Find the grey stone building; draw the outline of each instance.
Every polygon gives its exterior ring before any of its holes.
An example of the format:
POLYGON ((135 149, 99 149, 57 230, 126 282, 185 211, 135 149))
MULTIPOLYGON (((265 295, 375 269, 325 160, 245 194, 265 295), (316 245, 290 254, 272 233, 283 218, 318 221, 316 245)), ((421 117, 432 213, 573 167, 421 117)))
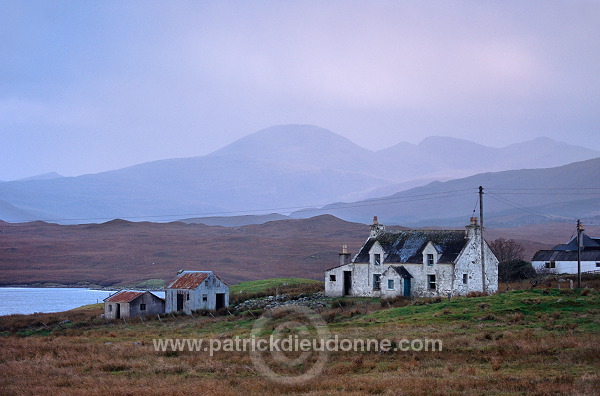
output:
POLYGON ((115 319, 128 318, 147 315, 160 314, 165 312, 165 301, 161 298, 147 291, 132 291, 122 290, 104 299, 104 315, 106 319, 115 319))
POLYGON ((485 264, 482 269, 481 240, 481 228, 477 223, 477 218, 472 218, 465 231, 457 230, 421 230, 385 231, 385 227, 379 223, 375 216, 369 237, 354 258, 350 261, 350 254, 344 251, 340 254, 340 265, 325 271, 325 294, 330 297, 349 296, 380 297, 385 298, 397 296, 418 297, 450 296, 465 295, 471 292, 495 293, 498 289, 498 261, 486 242, 484 242, 484 256, 485 264))
POLYGON ((181 311, 189 314, 193 311, 204 309, 215 310, 229 306, 229 287, 222 281, 211 271, 183 271, 178 274, 177 278, 165 288, 166 313, 181 311))

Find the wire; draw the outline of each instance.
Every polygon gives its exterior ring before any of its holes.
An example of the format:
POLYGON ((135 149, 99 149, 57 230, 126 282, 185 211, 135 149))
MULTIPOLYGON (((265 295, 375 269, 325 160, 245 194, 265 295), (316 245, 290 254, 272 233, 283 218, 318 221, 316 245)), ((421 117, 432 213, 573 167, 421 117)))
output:
POLYGON ((545 214, 538 211, 525 206, 514 202, 508 199, 488 191, 488 196, 498 201, 507 205, 524 211, 534 215, 539 216, 550 219, 573 220, 569 217, 563 217, 545 214))

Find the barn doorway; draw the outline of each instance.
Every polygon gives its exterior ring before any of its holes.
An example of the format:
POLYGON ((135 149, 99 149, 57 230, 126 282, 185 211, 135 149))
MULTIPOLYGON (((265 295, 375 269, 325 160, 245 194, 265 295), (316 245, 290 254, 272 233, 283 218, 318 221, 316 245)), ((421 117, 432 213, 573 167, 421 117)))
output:
POLYGON ((225 307, 225 294, 223 293, 216 293, 216 300, 215 309, 217 310, 221 308, 225 307))
POLYGON ((120 309, 121 308, 119 303, 117 303, 116 306, 116 319, 120 319, 121 318, 121 314, 120 309))
POLYGON ((343 284, 343 294, 346 295, 350 295, 351 293, 352 279, 352 271, 344 271, 343 284))
POLYGON ((181 311, 183 310, 184 300, 184 296, 182 293, 178 293, 177 296, 177 311, 181 311))

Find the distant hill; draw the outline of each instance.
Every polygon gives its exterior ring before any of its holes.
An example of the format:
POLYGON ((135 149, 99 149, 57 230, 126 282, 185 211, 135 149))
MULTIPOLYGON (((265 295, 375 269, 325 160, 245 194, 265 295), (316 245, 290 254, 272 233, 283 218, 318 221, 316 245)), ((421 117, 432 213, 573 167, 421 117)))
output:
POLYGON ((289 219, 289 217, 281 214, 274 213, 266 215, 255 215, 233 216, 222 216, 208 217, 184 219, 180 220, 181 222, 191 224, 218 225, 228 227, 234 227, 255 224, 263 224, 272 221, 289 219))
POLYGON ((328 205, 322 208, 299 211, 290 215, 295 218, 327 213, 351 221, 367 223, 375 214, 384 222, 417 226, 427 225, 454 226, 461 225, 477 206, 477 186, 484 186, 485 217, 487 226, 516 226, 526 224, 554 221, 570 221, 574 218, 580 218, 589 223, 600 223, 600 157, 554 168, 517 170, 481 174, 445 182, 434 182, 430 184, 376 199, 328 205))
POLYGON ((384 195, 422 185, 434 180, 446 180, 485 171, 523 167, 538 168, 555 162, 568 163, 575 159, 598 157, 600 152, 543 139, 496 149, 457 139, 435 137, 426 139, 418 145, 400 144, 379 152, 367 150, 328 130, 310 125, 281 125, 261 130, 206 156, 155 161, 113 171, 75 177, 39 176, 29 180, 0 183, 0 200, 8 204, 0 207, 0 218, 15 221, 29 221, 33 218, 66 224, 103 221, 115 218, 134 220, 165 221, 199 217, 216 217, 229 215, 281 213, 285 214, 310 205, 322 205, 343 201, 355 201, 384 195))
MULTIPOLYGON (((171 281, 179 269, 213 270, 229 285, 242 281, 282 277, 296 277, 323 280, 325 269, 338 265, 341 246, 346 244, 350 253, 355 255, 368 236, 368 225, 344 221, 328 215, 307 219, 274 221, 263 224, 231 227, 209 226, 198 224, 133 222, 118 220, 98 224, 60 225, 37 222, 15 224, 0 221, 0 285, 49 284, 126 286, 154 279, 171 281)), ((515 229, 491 229, 485 233, 488 241, 500 237, 517 239, 526 249, 525 257, 530 258, 537 249, 544 249, 568 241, 574 230, 574 224, 559 224, 532 225, 515 229)), ((600 235, 600 227, 585 225, 588 235, 600 235)), ((460 229, 468 222, 468 218, 463 218, 460 229)), ((392 222, 386 221, 389 229, 403 229, 389 226, 392 222)), ((159 284, 154 281, 145 283, 159 284)))

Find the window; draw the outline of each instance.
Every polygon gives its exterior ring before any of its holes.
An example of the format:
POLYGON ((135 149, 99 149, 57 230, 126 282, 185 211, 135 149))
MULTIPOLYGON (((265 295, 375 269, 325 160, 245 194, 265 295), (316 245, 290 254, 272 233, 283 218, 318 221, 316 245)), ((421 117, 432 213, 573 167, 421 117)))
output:
POLYGON ((207 286, 208 288, 209 282, 207 279, 205 282, 205 286, 207 286))
POLYGON ((596 262, 596 266, 597 268, 600 267, 600 262, 596 262))
POLYGON ((555 261, 549 261, 551 262, 546 262, 545 264, 545 268, 549 269, 556 268, 556 264, 555 261))
POLYGON ((373 290, 380 290, 381 288, 381 275, 379 274, 374 274, 373 277, 373 290))
POLYGON ((336 276, 335 274, 331 274, 329 277, 329 279, 331 282, 335 282, 336 280, 336 276))
POLYGON ((207 300, 207 294, 203 294, 202 297, 202 301, 206 302, 207 300))
POLYGON ((381 265, 381 254, 374 254, 374 264, 377 265, 381 265))
POLYGON ((463 274, 463 284, 467 284, 468 282, 468 274, 463 274))
POLYGON ((142 304, 144 303, 140 304, 140 311, 145 311, 146 309, 146 304, 142 304))
POLYGON ((189 300, 190 298, 189 292, 187 295, 186 293, 186 300, 189 300))
POLYGON ((113 309, 112 304, 109 304, 108 307, 108 311, 111 312, 112 312, 112 307, 113 309))
POLYGON ((392 279, 388 279, 388 288, 389 290, 393 290, 394 288, 394 280, 392 279))
POLYGON ((434 275, 428 275, 428 288, 431 289, 436 289, 436 276, 434 275))
POLYGON ((434 255, 432 254, 427 254, 427 264, 428 266, 432 266, 434 263, 434 255))

